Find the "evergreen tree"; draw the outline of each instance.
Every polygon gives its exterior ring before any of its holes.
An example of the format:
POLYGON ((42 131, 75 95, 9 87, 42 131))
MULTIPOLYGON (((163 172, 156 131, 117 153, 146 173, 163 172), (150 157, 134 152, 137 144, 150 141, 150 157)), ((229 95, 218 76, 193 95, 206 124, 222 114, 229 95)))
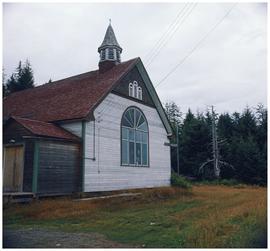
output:
POLYGON ((226 143, 221 148, 222 155, 226 161, 234 166, 235 170, 225 169, 222 173, 222 178, 236 178, 247 183, 266 184, 267 171, 266 169, 267 165, 266 160, 266 138, 267 131, 266 126, 267 122, 266 117, 266 110, 260 107, 257 121, 254 113, 251 109, 247 107, 242 114, 236 113, 231 117, 227 114, 220 116, 218 126, 219 134, 226 138, 226 143))
POLYGON ((16 69, 15 73, 13 73, 10 77, 7 82, 7 89, 9 93, 11 93, 34 87, 34 81, 33 72, 31 68, 30 62, 27 59, 23 66, 20 60, 17 68, 16 69))
POLYGON ((33 72, 31 68, 30 62, 27 59, 23 67, 23 68, 20 69, 20 73, 18 75, 18 81, 22 88, 23 89, 33 88, 34 86, 34 81, 33 72))
POLYGON ((182 114, 180 110, 180 109, 175 102, 171 101, 165 103, 165 113, 166 113, 168 118, 172 125, 174 125, 176 122, 179 126, 181 123, 182 118, 182 114))
MULTIPOLYGON (((217 133, 219 142, 220 161, 228 163, 233 166, 233 169, 225 165, 221 165, 221 178, 235 178, 242 182, 263 185, 267 184, 267 109, 259 104, 255 112, 248 107, 241 113, 236 112, 231 115, 227 113, 219 115, 217 123, 217 133)), ((190 175, 199 177, 198 170, 201 165, 208 160, 212 159, 211 132, 211 114, 208 112, 204 113, 199 113, 195 116, 189 109, 184 120, 179 123, 179 132, 180 173, 190 176, 190 175)), ((176 171, 176 153, 172 157, 173 166, 176 171)), ((207 164, 210 171, 212 166, 207 164)), ((167 109, 167 112, 171 110, 167 109)))
POLYGON ((211 145, 209 144, 211 141, 210 135, 210 131, 206 121, 204 117, 198 114, 196 118, 189 109, 184 120, 183 125, 181 129, 180 140, 180 169, 183 174, 188 175, 197 176, 199 175, 198 171, 200 166, 203 162, 211 157, 211 145))
POLYGON ((17 91, 18 85, 17 78, 16 80, 16 75, 14 74, 12 74, 10 78, 7 81, 7 89, 8 93, 12 93, 17 91))
POLYGON ((267 109, 261 104, 260 103, 257 107, 256 111, 257 119, 257 128, 258 126, 257 133, 257 142, 260 154, 260 160, 258 164, 258 172, 260 176, 260 181, 263 185, 267 183, 267 109))
MULTIPOLYGON (((181 131, 180 130, 180 127, 182 118, 182 114, 180 111, 180 109, 175 102, 171 101, 173 102, 167 102, 165 103, 165 107, 164 109, 167 116, 170 122, 172 128, 174 132, 173 138, 171 139, 171 143, 174 143, 174 145, 177 141, 177 131, 181 131), (178 130, 177 129, 178 126, 178 130)), ((177 171, 177 149, 176 147, 172 147, 171 150, 171 165, 174 170, 177 171)), ((179 140, 179 136, 178 134, 178 138, 179 140)))
POLYGON ((247 107, 243 112, 240 117, 238 121, 238 129, 239 134, 243 137, 250 137, 248 136, 254 137, 256 134, 256 120, 255 116, 249 107, 247 107))
POLYGON ((6 73, 5 75, 4 67, 2 70, 2 97, 6 97, 8 94, 8 92, 5 79, 6 73))
MULTIPOLYGON (((232 160, 232 152, 233 152, 231 148, 232 142, 232 137, 235 129, 232 117, 227 113, 220 115, 218 120, 217 127, 217 131, 219 138, 220 139, 222 143, 220 143, 219 148, 220 152, 221 160, 233 165, 232 160)), ((221 178, 225 178, 226 179, 235 177, 235 170, 232 168, 227 167, 229 166, 221 166, 221 178)))

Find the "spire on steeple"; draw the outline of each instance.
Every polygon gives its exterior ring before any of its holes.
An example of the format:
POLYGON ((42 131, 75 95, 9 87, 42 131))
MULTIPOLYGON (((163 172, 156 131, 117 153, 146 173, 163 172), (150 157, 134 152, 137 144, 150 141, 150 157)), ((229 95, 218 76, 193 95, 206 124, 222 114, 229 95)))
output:
POLYGON ((111 24, 111 19, 109 19, 110 22, 105 35, 104 39, 102 43, 98 49, 99 54, 100 52, 100 57, 99 66, 104 62, 113 62, 115 66, 115 64, 121 63, 121 59, 120 54, 121 56, 122 49, 118 43, 112 27, 111 24))

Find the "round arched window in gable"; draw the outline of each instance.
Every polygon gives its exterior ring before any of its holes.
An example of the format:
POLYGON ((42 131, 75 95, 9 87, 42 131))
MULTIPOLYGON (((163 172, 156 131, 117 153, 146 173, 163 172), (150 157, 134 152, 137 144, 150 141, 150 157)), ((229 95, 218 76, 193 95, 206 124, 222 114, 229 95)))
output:
POLYGON ((129 107, 124 113, 122 118, 121 127, 121 165, 138 166, 148 166, 149 161, 148 152, 148 135, 149 137, 148 130, 148 126, 147 121, 144 115, 138 108, 134 107, 129 107))

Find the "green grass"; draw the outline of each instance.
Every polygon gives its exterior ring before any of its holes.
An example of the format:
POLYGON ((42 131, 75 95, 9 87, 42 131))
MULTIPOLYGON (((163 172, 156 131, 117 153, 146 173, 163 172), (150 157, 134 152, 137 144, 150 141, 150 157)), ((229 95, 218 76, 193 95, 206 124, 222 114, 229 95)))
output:
POLYGON ((171 180, 171 185, 177 187, 185 188, 186 189, 190 189, 192 186, 190 182, 184 177, 180 175, 178 175, 174 173, 172 173, 171 180))
POLYGON ((9 227, 24 228, 36 226, 48 229, 55 229, 70 232, 95 232, 105 235, 108 239, 134 246, 160 248, 191 247, 189 248, 204 247, 266 247, 266 189, 250 187, 240 188, 217 186, 194 186, 191 192, 187 193, 184 189, 176 188, 153 189, 145 191, 140 198, 116 199, 97 202, 90 201, 80 202, 74 202, 68 199, 48 200, 28 205, 11 206, 4 210, 4 225, 9 227))

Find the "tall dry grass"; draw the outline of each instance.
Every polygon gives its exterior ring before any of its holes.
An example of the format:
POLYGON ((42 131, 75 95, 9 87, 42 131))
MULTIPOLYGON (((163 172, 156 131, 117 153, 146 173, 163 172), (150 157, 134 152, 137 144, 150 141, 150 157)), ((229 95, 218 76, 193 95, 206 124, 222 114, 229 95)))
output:
POLYGON ((117 210, 146 203, 149 203, 154 201, 167 200, 175 198, 186 198, 191 196, 192 192, 189 190, 179 188, 169 187, 160 187, 162 188, 135 189, 121 192, 136 193, 140 193, 140 195, 135 197, 132 196, 128 197, 120 197, 108 198, 100 200, 75 200, 71 198, 66 198, 44 199, 36 201, 28 205, 12 205, 4 211, 7 216, 10 214, 20 215, 26 218, 33 219, 50 219, 69 218, 80 217, 86 215, 98 213, 101 210, 107 210, 105 209, 113 210, 113 209, 117 210))
MULTIPOLYGON (((4 219, 10 219, 15 216, 19 216, 26 220, 40 220, 77 219, 81 227, 90 228, 94 226, 97 231, 104 232, 104 226, 106 226, 106 234, 114 236, 115 240, 128 240, 134 234, 131 225, 137 226, 141 230, 148 234, 149 246, 158 239, 162 245, 170 247, 167 240, 162 238, 162 234, 168 233, 165 231, 171 231, 171 238, 182 238, 181 247, 199 248, 203 247, 207 248, 222 247, 261 247, 266 245, 267 220, 267 192, 266 188, 248 186, 244 187, 212 186, 201 185, 199 186, 193 186, 192 191, 184 189, 171 187, 150 189, 131 190, 127 192, 142 193, 137 197, 120 197, 101 200, 81 201, 75 201, 70 198, 46 199, 34 202, 28 205, 13 205, 4 210, 4 219), (154 221, 162 222, 156 230, 149 231, 149 224, 144 224, 151 216, 155 218, 154 221), (117 237, 113 234, 116 226, 120 230, 122 225, 130 226, 129 233, 127 229, 117 237), (94 220, 86 222, 87 216, 94 220), (184 206, 193 204, 190 208, 184 206), (138 209, 135 213, 131 209, 138 209), (120 224, 118 227, 114 224, 120 224), (157 215, 156 219, 153 215, 157 215), (132 218, 129 217, 133 214, 132 218)), ((174 243, 174 239, 170 239, 171 243, 174 243)))
MULTIPOLYGON (((230 239, 233 239, 233 236, 240 236, 237 238, 246 238, 240 234, 245 226, 245 231, 252 231, 254 224, 258 225, 263 231, 267 229, 267 196, 265 188, 253 187, 247 187, 243 189, 238 189, 230 187, 220 186, 204 186, 200 187, 194 187, 194 193, 196 198, 205 202, 199 207, 194 208, 180 215, 181 219, 191 217, 195 215, 202 215, 192 223, 191 234, 186 238, 187 247, 213 247, 211 248, 222 247, 230 245, 230 239)), ((247 233, 242 233, 248 238, 253 237, 251 232, 249 237, 247 233)), ((235 241, 231 245, 235 246, 235 241)), ((243 239, 241 243, 245 243, 243 239)))

